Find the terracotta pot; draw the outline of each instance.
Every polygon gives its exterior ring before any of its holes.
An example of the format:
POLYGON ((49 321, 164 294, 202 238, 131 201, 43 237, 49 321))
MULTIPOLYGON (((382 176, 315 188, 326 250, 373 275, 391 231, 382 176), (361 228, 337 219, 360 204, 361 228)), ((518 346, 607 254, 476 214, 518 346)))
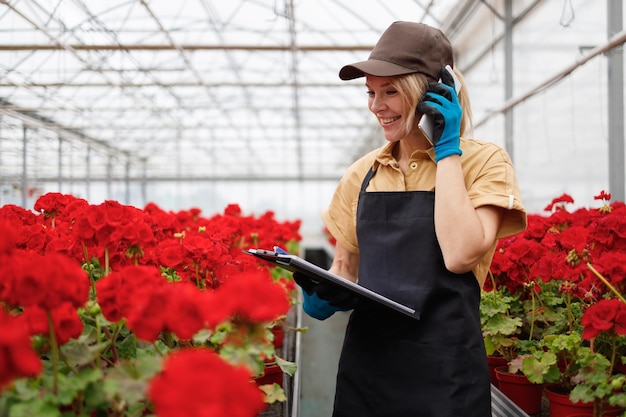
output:
POLYGON ((271 330, 274 336, 274 340, 273 343, 275 349, 278 349, 282 347, 284 343, 285 332, 283 327, 282 324, 277 324, 271 328, 271 330))
POLYGON ((257 385, 273 384, 274 383, 278 384, 281 387, 283 387, 283 373, 280 367, 276 364, 266 364, 264 372, 261 376, 254 378, 257 385))
POLYGON ((521 374, 512 374, 508 372, 508 366, 504 366, 495 368, 495 372, 499 385, 499 390, 524 411, 528 414, 536 414, 541 412, 541 406, 543 391, 543 385, 531 383, 525 375, 521 374))
POLYGON ((573 414, 593 415, 593 404, 587 403, 573 403, 569 398, 569 393, 560 393, 556 391, 557 387, 551 386, 547 386, 545 392, 546 392, 546 396, 549 402, 550 416, 553 417, 567 417, 573 414))
POLYGON ((621 363, 616 363, 615 366, 615 372, 617 373, 626 374, 626 365, 621 363))
POLYGON ((495 372, 495 368, 503 366, 508 364, 506 359, 500 356, 487 356, 488 368, 489 366, 490 381, 495 387, 499 388, 499 380, 498 382, 495 372))
MULTIPOLYGON (((549 403, 550 417, 562 417, 585 416, 593 416, 593 403, 580 403, 582 402, 573 403, 569 397, 569 393, 563 393, 558 391, 558 386, 549 385, 551 386, 546 386, 545 392, 549 403)), ((603 416, 608 417, 620 416, 620 410, 614 407, 606 406, 603 416)))

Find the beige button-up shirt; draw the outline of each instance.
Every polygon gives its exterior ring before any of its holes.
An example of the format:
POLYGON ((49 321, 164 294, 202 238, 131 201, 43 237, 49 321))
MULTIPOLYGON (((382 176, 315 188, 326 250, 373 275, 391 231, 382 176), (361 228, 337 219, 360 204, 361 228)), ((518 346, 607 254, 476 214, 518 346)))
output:
MULTIPOLYGON (((402 173, 397 162, 392 154, 394 143, 389 143, 384 146, 369 153, 358 160, 348 169, 339 183, 329 206, 322 214, 323 221, 330 232, 340 245, 351 252, 358 253, 359 249, 356 233, 356 216, 359 192, 364 178, 372 165, 377 171, 366 190, 370 192, 385 191, 414 191, 419 190, 434 191, 437 164, 434 159, 434 149, 414 152, 409 162, 406 174, 402 173)), ((520 190, 510 158, 504 149, 492 143, 469 139, 461 138, 461 162, 469 197, 475 208, 490 205, 505 208, 505 214, 496 238, 502 238, 522 231, 526 226, 526 212, 521 199, 520 190)), ((473 271, 481 287, 486 278, 496 245, 494 245, 473 271)))

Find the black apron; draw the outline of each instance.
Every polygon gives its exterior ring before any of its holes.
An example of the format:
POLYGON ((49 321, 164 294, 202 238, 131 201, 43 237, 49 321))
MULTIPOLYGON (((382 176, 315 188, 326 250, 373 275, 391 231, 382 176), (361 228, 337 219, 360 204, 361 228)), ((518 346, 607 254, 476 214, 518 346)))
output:
POLYGON ((491 417, 490 382, 485 350, 481 332, 479 313, 480 288, 472 273, 454 274, 446 270, 434 227, 434 192, 424 191, 400 192, 365 192, 375 171, 371 168, 362 185, 357 210, 357 236, 360 250, 359 281, 361 285, 415 309, 421 320, 416 320, 371 302, 361 302, 350 316, 339 364, 333 417, 491 417))

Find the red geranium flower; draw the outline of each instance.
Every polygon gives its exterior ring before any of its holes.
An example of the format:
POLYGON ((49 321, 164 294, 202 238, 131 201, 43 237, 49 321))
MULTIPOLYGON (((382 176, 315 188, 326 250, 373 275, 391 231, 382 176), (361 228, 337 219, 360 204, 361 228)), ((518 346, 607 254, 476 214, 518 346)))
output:
POLYGON ((0 392, 16 378, 35 376, 41 373, 43 367, 39 357, 32 348, 30 337, 27 330, 19 320, 9 315, 4 309, 0 307, 0 342, 0 392))
POLYGON ((264 408, 263 393, 252 383, 250 373, 246 368, 232 366, 219 357, 216 353, 208 349, 200 348, 187 348, 173 353, 165 359, 162 372, 151 381, 148 394, 154 404, 155 412, 159 417, 250 417, 259 415, 264 408))
POLYGON ((224 215, 229 216, 240 216, 242 215, 242 211, 239 205, 237 204, 228 204, 224 211, 224 215))
POLYGON ((602 200, 607 201, 611 199, 611 195, 610 193, 606 193, 605 190, 601 190, 600 194, 595 196, 594 197, 595 200, 602 200))
MULTIPOLYGON (((78 314, 77 309, 67 302, 50 311, 56 342, 57 344, 62 345, 66 343, 71 339, 77 339, 81 335, 84 326, 78 314)), ((36 306, 29 308, 25 309, 24 313, 19 317, 25 325, 28 330, 30 335, 49 335, 48 311, 36 306)))
POLYGON ((574 202, 573 198, 569 195, 565 193, 561 195, 561 196, 554 199, 552 201, 549 205, 544 208, 544 211, 548 211, 550 212, 555 208, 558 210, 563 208, 564 204, 559 204, 562 203, 574 203, 574 202))
POLYGON ((88 299, 90 282, 87 275, 80 265, 67 256, 57 253, 51 253, 44 255, 22 252, 16 252, 3 268, 4 273, 0 278, 0 301, 5 301, 11 306, 18 306, 27 307, 36 305, 46 310, 51 310, 58 307, 64 302, 68 302, 76 308, 83 306, 88 299))
POLYGON ((12 224, 8 221, 0 217, 0 256, 8 254, 14 250, 17 239, 18 233, 16 226, 12 224))
POLYGON ((223 282, 216 292, 220 300, 231 305, 231 310, 236 314, 249 321, 259 323, 266 322, 270 322, 287 313, 290 307, 289 297, 284 287, 280 284, 272 280, 267 270, 260 270, 252 272, 241 273, 233 276, 223 282))
POLYGON ((626 304, 617 299, 603 299, 598 302, 590 306, 585 312, 580 323, 584 326, 583 338, 588 340, 598 336, 602 332, 607 332, 620 335, 626 335, 626 304))
POLYGON ((95 283, 98 302, 102 310, 103 315, 111 322, 117 322, 128 316, 129 313, 134 304, 140 301, 141 288, 153 288, 165 284, 166 280, 162 278, 158 269, 153 266, 125 266, 118 271, 114 271, 95 283))
MULTIPOLYGON (((167 314, 164 316, 166 328, 171 331, 182 340, 189 340, 200 330, 208 326, 205 307, 215 304, 215 302, 206 291, 202 291, 192 284, 186 283, 171 283, 167 285, 168 297, 168 311, 175 311, 177 314, 167 314)), ((226 310, 221 317, 217 318, 217 322, 221 322, 227 319, 230 312, 226 310)))

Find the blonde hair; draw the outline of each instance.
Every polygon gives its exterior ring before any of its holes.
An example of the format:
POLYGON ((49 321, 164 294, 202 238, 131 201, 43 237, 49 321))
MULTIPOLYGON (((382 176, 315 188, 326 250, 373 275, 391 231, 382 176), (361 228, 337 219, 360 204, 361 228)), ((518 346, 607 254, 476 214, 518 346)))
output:
MULTIPOLYGON (((426 91, 428 83, 433 80, 429 77, 420 73, 414 73, 395 77, 391 81, 392 86, 397 90, 402 98, 404 106, 404 114, 402 115, 405 121, 405 134, 410 134, 416 127, 416 118, 415 109, 426 91)), ((461 74, 457 69, 454 69, 455 74, 461 83, 461 88, 458 95, 460 105, 463 113, 460 128, 460 135, 464 136, 471 133, 473 129, 471 106, 467 87, 461 74)))

